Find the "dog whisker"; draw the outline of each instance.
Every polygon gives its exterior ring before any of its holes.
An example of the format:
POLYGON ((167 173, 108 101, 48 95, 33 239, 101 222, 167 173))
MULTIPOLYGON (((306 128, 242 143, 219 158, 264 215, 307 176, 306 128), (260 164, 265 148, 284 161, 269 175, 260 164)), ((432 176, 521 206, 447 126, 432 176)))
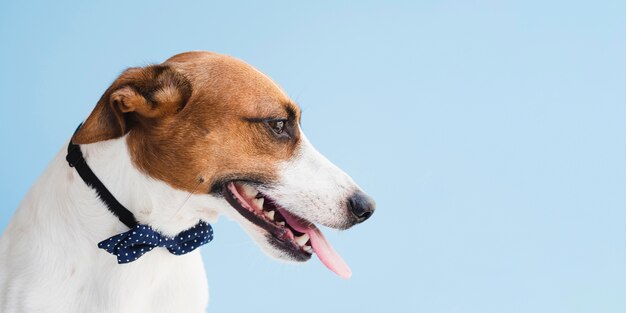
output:
POLYGON ((184 200, 183 201, 178 208, 169 219, 169 220, 173 220, 180 212, 191 197, 198 189, 200 186, 204 181, 203 179, 200 179, 192 191, 188 193, 184 200))

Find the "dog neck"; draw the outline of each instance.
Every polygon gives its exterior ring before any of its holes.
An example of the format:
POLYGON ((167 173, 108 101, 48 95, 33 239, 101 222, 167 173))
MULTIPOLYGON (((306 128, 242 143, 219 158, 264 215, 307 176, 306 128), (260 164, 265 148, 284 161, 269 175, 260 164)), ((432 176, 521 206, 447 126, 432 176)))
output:
MULTIPOLYGON (((74 168, 69 167, 65 159, 67 146, 65 146, 27 194, 0 240, 0 265, 5 270, 0 277, 0 303, 11 306, 7 299, 22 299, 25 290, 33 297, 28 298, 29 307, 49 309, 55 303, 56 312, 191 312, 200 312, 206 305, 208 295, 206 277, 199 250, 180 256, 174 256, 164 249, 156 249, 132 264, 118 265, 115 257, 97 247, 97 243, 116 234, 127 231, 128 227, 109 211, 93 189, 85 184, 74 168), (24 272, 49 273, 45 276, 22 275, 24 272), (81 295, 85 301, 75 301, 74 295, 81 295), (187 293, 184 285, 199 293, 187 293), (63 285, 58 291, 48 287, 63 285), (11 289, 7 289, 6 281, 11 281, 11 289), (3 258, 10 254, 13 258, 3 258), (14 272, 10 269, 22 269, 14 272)), ((208 195, 190 195, 147 176, 134 167, 124 138, 81 146, 86 160, 94 172, 120 203, 129 209, 140 223, 147 224, 167 235, 174 235, 202 220, 214 221, 217 215, 212 208, 219 204, 217 199, 208 195)))
MULTIPOLYGON (((193 226, 200 220, 215 222, 217 218, 217 208, 224 206, 221 200, 207 194, 193 194, 175 189, 164 182, 152 178, 139 171, 132 162, 125 137, 81 146, 86 161, 97 176, 118 201, 134 214, 139 223, 149 225, 165 235, 173 236, 193 226)), ((72 231, 84 232, 90 236, 101 236, 97 240, 102 240, 128 229, 117 217, 110 213, 104 203, 98 197, 94 189, 85 184, 74 168, 69 167, 65 159, 65 147, 37 182, 26 199, 33 200, 21 205, 30 207, 25 210, 36 210, 43 223, 55 221, 60 218, 62 223, 71 228, 80 227, 72 231), (52 202, 47 199, 57 200, 52 202)))
MULTIPOLYGON (((137 169, 132 161, 126 141, 126 137, 82 146, 86 161, 98 177, 118 201, 134 214, 139 223, 149 225, 166 235, 172 236, 197 224, 198 220, 214 221, 217 214, 213 208, 220 206, 214 197, 204 194, 194 194, 176 189, 161 181, 151 178, 137 169)), ((73 173, 75 181, 82 182, 77 173, 73 173)))

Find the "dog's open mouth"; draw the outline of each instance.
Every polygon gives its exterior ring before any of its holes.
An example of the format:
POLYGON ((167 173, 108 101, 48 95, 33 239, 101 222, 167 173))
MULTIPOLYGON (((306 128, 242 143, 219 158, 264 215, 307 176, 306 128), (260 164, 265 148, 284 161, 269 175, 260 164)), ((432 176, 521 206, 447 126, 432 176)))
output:
POLYGON ((273 246, 289 255, 297 261, 307 261, 314 252, 325 266, 343 278, 351 277, 351 271, 347 265, 326 240, 320 231, 314 224, 291 213, 277 204, 274 200, 258 191, 255 187, 249 184, 237 181, 228 183, 224 189, 225 198, 240 214, 254 224, 268 232, 270 242, 273 246))

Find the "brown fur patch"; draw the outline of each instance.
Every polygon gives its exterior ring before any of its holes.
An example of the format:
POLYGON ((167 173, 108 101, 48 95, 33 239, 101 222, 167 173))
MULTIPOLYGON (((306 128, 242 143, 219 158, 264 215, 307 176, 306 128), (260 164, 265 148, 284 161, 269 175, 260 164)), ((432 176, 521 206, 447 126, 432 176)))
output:
POLYGON ((163 65, 154 65, 143 68, 130 68, 120 75, 101 97, 93 111, 77 133, 73 136, 73 141, 78 144, 86 144, 120 137, 131 129, 137 123, 151 123, 154 118, 161 118, 181 110, 191 95, 191 84, 180 74, 171 68, 163 65), (177 90, 169 95, 162 90, 177 90), (126 114, 134 111, 137 114, 126 114))
POLYGON ((207 52, 189 52, 175 56, 160 65, 129 69, 120 76, 105 93, 81 129, 74 137, 74 142, 81 144, 116 138, 128 132, 128 145, 133 161, 140 170, 177 188, 197 193, 203 193, 222 182, 237 179, 243 179, 270 182, 276 178, 277 165, 279 161, 291 158, 299 141, 298 123, 300 116, 300 110, 270 78, 245 63, 235 58, 207 52), (280 140, 261 120, 266 118, 288 119, 287 126, 292 139, 280 140))

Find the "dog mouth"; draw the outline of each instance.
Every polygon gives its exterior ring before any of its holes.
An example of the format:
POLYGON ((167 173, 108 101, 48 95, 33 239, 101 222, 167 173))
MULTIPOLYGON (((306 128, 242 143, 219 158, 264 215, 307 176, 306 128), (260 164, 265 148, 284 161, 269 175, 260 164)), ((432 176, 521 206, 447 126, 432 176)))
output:
POLYGON ((294 260, 303 262, 309 260, 314 252, 325 266, 343 278, 351 277, 351 271, 348 266, 327 241, 321 232, 312 222, 295 215, 279 205, 275 200, 257 190, 254 186, 248 183, 239 181, 231 181, 224 187, 224 195, 227 201, 245 218, 268 233, 266 237, 271 245, 289 256, 294 260))

